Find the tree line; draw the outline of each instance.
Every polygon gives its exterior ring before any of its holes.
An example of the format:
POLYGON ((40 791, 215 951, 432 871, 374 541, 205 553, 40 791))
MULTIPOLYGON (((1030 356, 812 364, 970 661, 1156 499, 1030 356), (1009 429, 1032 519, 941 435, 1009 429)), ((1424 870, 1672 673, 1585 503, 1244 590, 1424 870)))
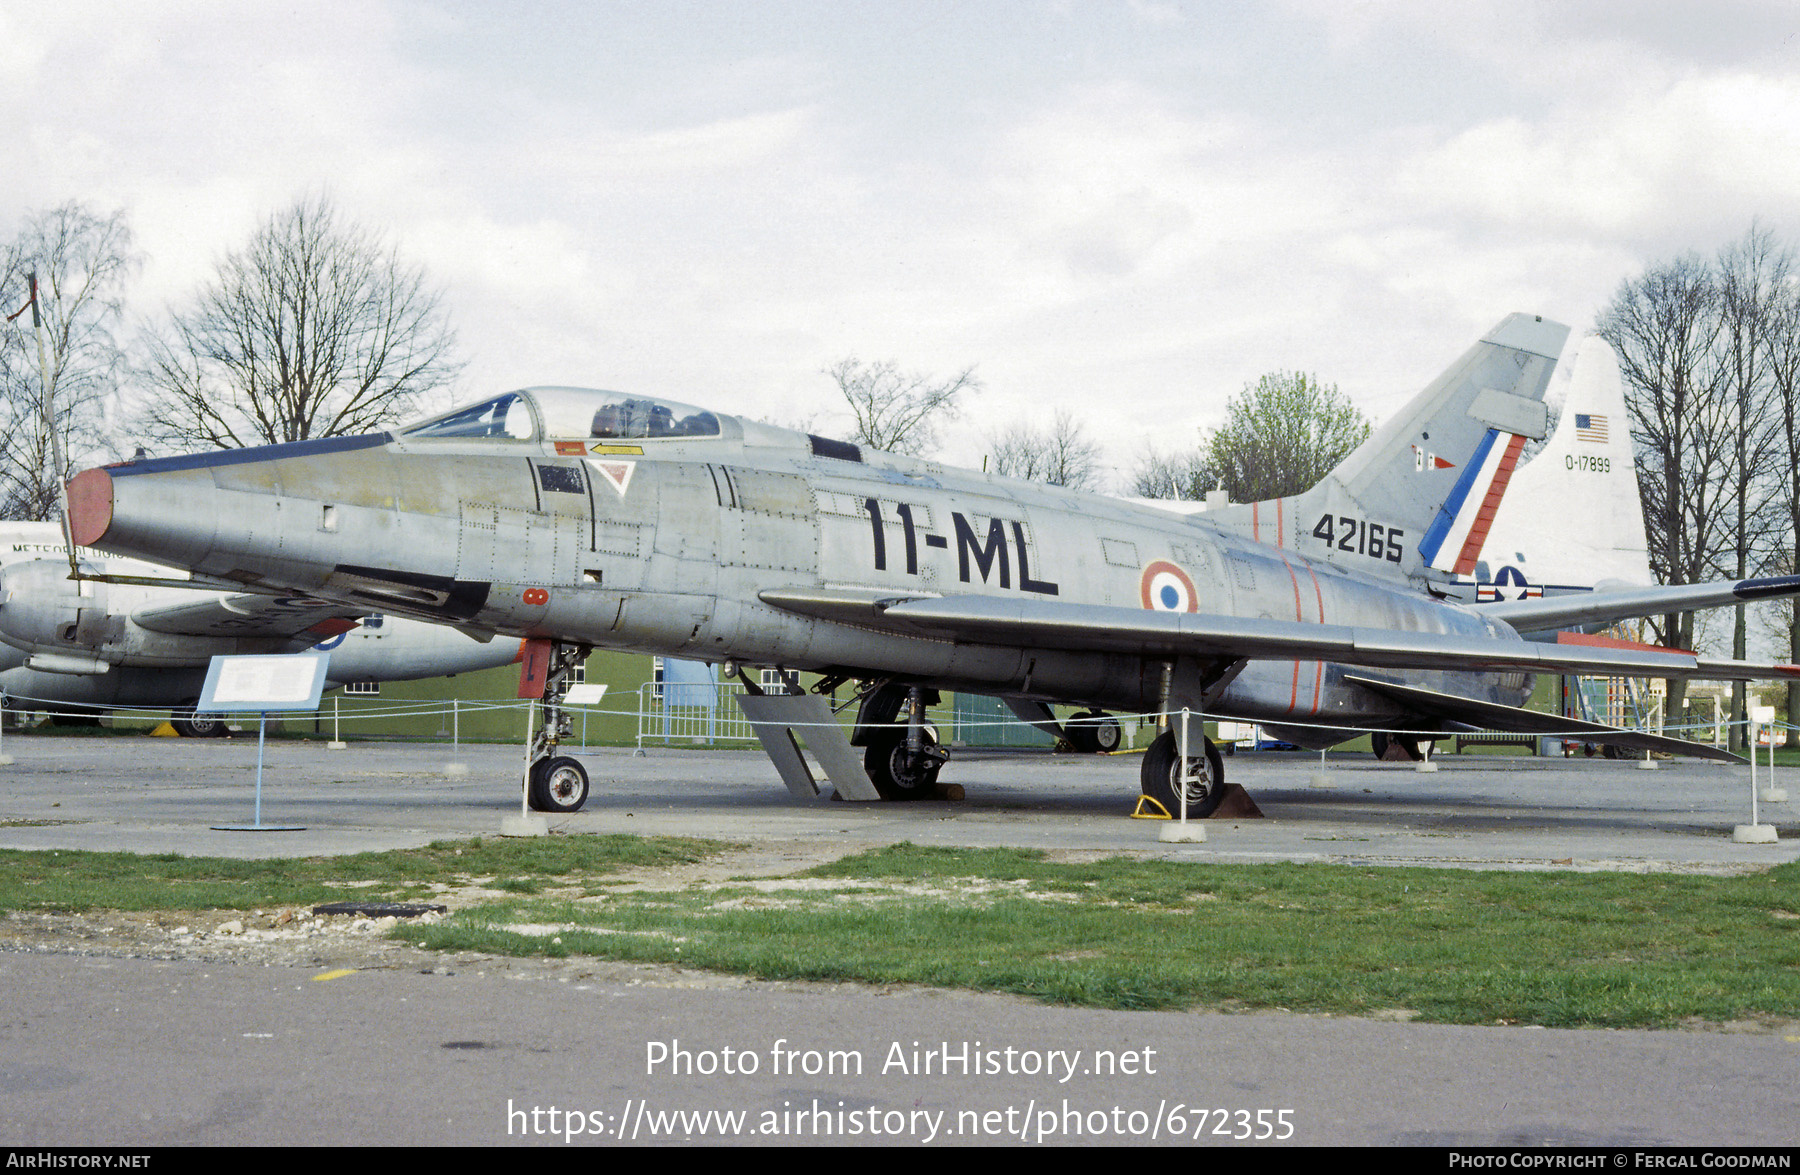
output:
POLYGON ((264 219, 244 248, 226 254, 207 283, 158 320, 126 322, 125 291, 143 262, 123 213, 99 214, 77 201, 31 213, 11 240, 0 244, 0 295, 9 319, 0 342, 0 518, 40 520, 56 517, 59 483, 69 469, 56 470, 50 438, 41 425, 46 389, 54 405, 54 428, 68 464, 124 455, 121 447, 230 448, 374 430, 410 415, 422 396, 450 384, 461 370, 441 293, 383 237, 344 219, 327 198, 312 196, 264 219))
MULTIPOLYGON (((59 483, 73 466, 137 452, 239 447, 373 431, 414 415, 425 397, 454 383, 462 368, 441 291, 385 237, 347 219, 322 195, 298 200, 261 221, 244 247, 227 253, 200 287, 157 319, 126 318, 126 291, 144 262, 123 213, 100 214, 77 201, 29 214, 12 239, 0 243, 0 314, 12 314, 0 342, 0 518, 42 520, 56 516, 59 483), (58 471, 41 417, 47 384, 65 465, 58 471), (35 305, 25 304, 31 277, 37 278, 35 305)), ((1228 405, 1226 423, 1189 450, 1149 451, 1127 475, 1126 490, 1139 496, 1197 498, 1221 486, 1238 502, 1284 496, 1311 486, 1367 434, 1368 424, 1335 387, 1298 372, 1276 372, 1248 385, 1228 405)), ((871 448, 927 456, 983 384, 972 366, 946 377, 904 370, 897 362, 845 359, 823 370, 848 410, 850 439, 871 448)), ((1108 478, 1100 442, 1074 413, 1064 408, 987 431, 985 465, 995 473, 1079 489, 1102 490, 1108 478)))
MULTIPOLYGON (((1679 584, 1795 571, 1800 565, 1800 270, 1793 250, 1765 226, 1757 224, 1710 256, 1690 253, 1655 264, 1623 282, 1599 318, 1596 331, 1616 350, 1626 388, 1651 567, 1659 583, 1679 584)), ((1691 649, 1696 638, 1693 613, 1670 613, 1653 621, 1659 642, 1691 649)), ((1733 656, 1746 656, 1749 621, 1741 604, 1733 617, 1733 656)), ((1782 628, 1791 659, 1800 663, 1800 628, 1790 606, 1782 628)), ((1672 717, 1684 709, 1684 687, 1672 681, 1668 707, 1672 717)), ((1789 691, 1788 722, 1800 722, 1800 691, 1789 691)), ((1742 683, 1733 687, 1734 716, 1742 718, 1746 697, 1742 683)))

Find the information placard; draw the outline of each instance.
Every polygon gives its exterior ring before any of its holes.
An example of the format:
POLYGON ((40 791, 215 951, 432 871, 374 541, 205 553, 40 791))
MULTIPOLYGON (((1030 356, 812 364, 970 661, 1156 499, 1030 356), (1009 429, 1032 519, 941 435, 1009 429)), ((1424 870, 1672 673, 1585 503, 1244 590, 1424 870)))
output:
POLYGON ((325 683, 329 654, 321 651, 282 655, 216 656, 212 658, 197 710, 201 712, 239 713, 284 711, 317 709, 325 683))

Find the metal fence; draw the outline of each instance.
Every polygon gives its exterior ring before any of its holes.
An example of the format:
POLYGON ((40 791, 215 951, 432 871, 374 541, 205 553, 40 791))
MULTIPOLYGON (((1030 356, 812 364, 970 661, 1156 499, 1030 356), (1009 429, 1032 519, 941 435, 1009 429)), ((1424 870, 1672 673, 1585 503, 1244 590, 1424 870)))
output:
POLYGON ((718 743, 754 741, 756 735, 734 699, 745 692, 741 684, 724 682, 702 683, 669 683, 652 681, 643 683, 638 690, 638 725, 636 744, 641 748, 647 741, 665 744, 714 745, 718 743))

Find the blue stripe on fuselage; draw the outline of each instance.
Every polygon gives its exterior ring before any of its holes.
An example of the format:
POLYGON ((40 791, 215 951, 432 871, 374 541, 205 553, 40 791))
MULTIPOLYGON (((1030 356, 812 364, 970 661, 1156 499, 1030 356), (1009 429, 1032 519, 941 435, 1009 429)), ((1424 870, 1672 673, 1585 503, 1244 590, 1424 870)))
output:
POLYGON ((335 437, 163 458, 151 458, 124 462, 103 467, 113 477, 186 470, 352 451, 382 446, 393 440, 392 433, 383 432, 346 437, 335 437))

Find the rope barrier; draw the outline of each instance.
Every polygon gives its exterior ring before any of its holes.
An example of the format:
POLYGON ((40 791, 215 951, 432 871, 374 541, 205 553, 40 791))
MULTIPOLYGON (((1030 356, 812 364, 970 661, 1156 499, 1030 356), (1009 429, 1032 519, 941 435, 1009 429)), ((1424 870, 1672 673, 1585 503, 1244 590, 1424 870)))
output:
MULTIPOLYGON (((486 700, 452 699, 443 701, 397 702, 358 705, 354 711, 337 713, 340 721, 361 723, 414 720, 434 717, 464 719, 485 713, 521 711, 533 703, 529 700, 486 700)), ((586 718, 620 719, 638 724, 637 742, 666 736, 643 728, 668 722, 704 721, 709 712, 716 723, 748 727, 747 719, 718 714, 721 704, 672 708, 665 703, 634 707, 565 705, 565 711, 586 718)), ((1376 733, 1425 740, 1441 740, 1463 735, 1518 733, 1480 729, 1451 730, 1398 728, 1390 725, 1312 724, 1278 720, 1277 725, 1330 732, 1345 741, 1376 733)), ((1755 724, 1748 720, 1696 721, 1663 725, 1659 731, 1635 730, 1631 733, 1657 733, 1674 738, 1705 730, 1710 739, 1688 738, 1699 746, 1711 743, 1735 728, 1757 726, 1772 732, 1800 730, 1800 725, 1779 721, 1755 724)), ((40 712, 50 717, 94 718, 95 708, 69 709, 57 701, 10 693, 4 696, 7 709, 40 712)), ((960 730, 1039 728, 1015 718, 971 718, 939 716, 960 730)), ((165 711, 178 718, 189 711, 183 706, 130 705, 106 708, 116 715, 154 715, 165 711)), ((1164 714, 1156 711, 1109 713, 1116 722, 1160 727, 1164 714)), ((1574 742, 1594 742, 1597 732, 1572 728, 1534 734, 1538 737, 1574 742)), ((334 715, 323 707, 319 711, 284 715, 287 723, 324 722, 334 715)), ((696 731, 685 729, 665 737, 684 740, 707 737, 696 731)), ((797 722, 789 724, 796 730, 842 724, 797 722)), ((683 684, 664 687, 671 690, 706 688, 683 684)), ((1221 721, 1217 716, 1205 715, 1202 720, 1221 721)), ((1251 726, 1242 719, 1222 719, 1251 726)))
MULTIPOLYGON (((622 719, 637 724, 636 743, 657 739, 707 739, 708 735, 687 726, 697 721, 745 728, 744 733, 716 733, 709 737, 743 741, 752 737, 742 715, 720 715, 725 700, 739 691, 721 684, 713 702, 683 706, 655 700, 655 691, 705 691, 707 686, 684 683, 647 683, 639 689, 640 703, 636 708, 588 705, 565 705, 565 711, 588 719, 622 719), (676 722, 684 725, 678 733, 671 728, 676 722), (652 727, 671 727, 657 732, 652 727)), ((519 712, 533 703, 529 700, 453 700, 359 704, 353 712, 336 711, 338 720, 360 723, 398 722, 438 717, 457 722, 483 713, 519 712)), ((1340 742, 1374 734, 1438 741, 1464 735, 1519 733, 1481 729, 1450 730, 1398 728, 1390 725, 1324 724, 1277 720, 1277 725, 1333 733, 1340 742)), ((1771 732, 1800 730, 1800 726, 1783 721, 1756 723, 1746 720, 1699 720, 1663 725, 1656 731, 1628 729, 1633 733, 1659 734, 1676 739, 1705 730, 1709 739, 1687 738, 1699 746, 1723 740, 1733 728, 1758 726, 1771 732)), ((67 709, 65 703, 10 692, 3 697, 8 710, 24 709, 54 718, 94 718, 96 708, 67 709)), ((940 721, 953 724, 957 730, 1039 729, 1014 717, 969 718, 940 715, 940 721)), ((153 715, 166 711, 174 718, 188 714, 187 707, 176 705, 103 706, 116 715, 153 715)), ((1146 711, 1108 714, 1114 721, 1159 727, 1179 712, 1146 711)), ((1594 742, 1597 732, 1572 728, 1534 733, 1538 737, 1574 742, 1594 742)), ((284 715, 287 723, 324 722, 334 715, 322 707, 319 711, 284 715)), ((789 725, 796 730, 842 724, 794 722, 789 725)), ((1246 725, 1256 725, 1240 719, 1222 719, 1246 725)), ((1221 721, 1217 716, 1203 715, 1203 720, 1221 721)))

